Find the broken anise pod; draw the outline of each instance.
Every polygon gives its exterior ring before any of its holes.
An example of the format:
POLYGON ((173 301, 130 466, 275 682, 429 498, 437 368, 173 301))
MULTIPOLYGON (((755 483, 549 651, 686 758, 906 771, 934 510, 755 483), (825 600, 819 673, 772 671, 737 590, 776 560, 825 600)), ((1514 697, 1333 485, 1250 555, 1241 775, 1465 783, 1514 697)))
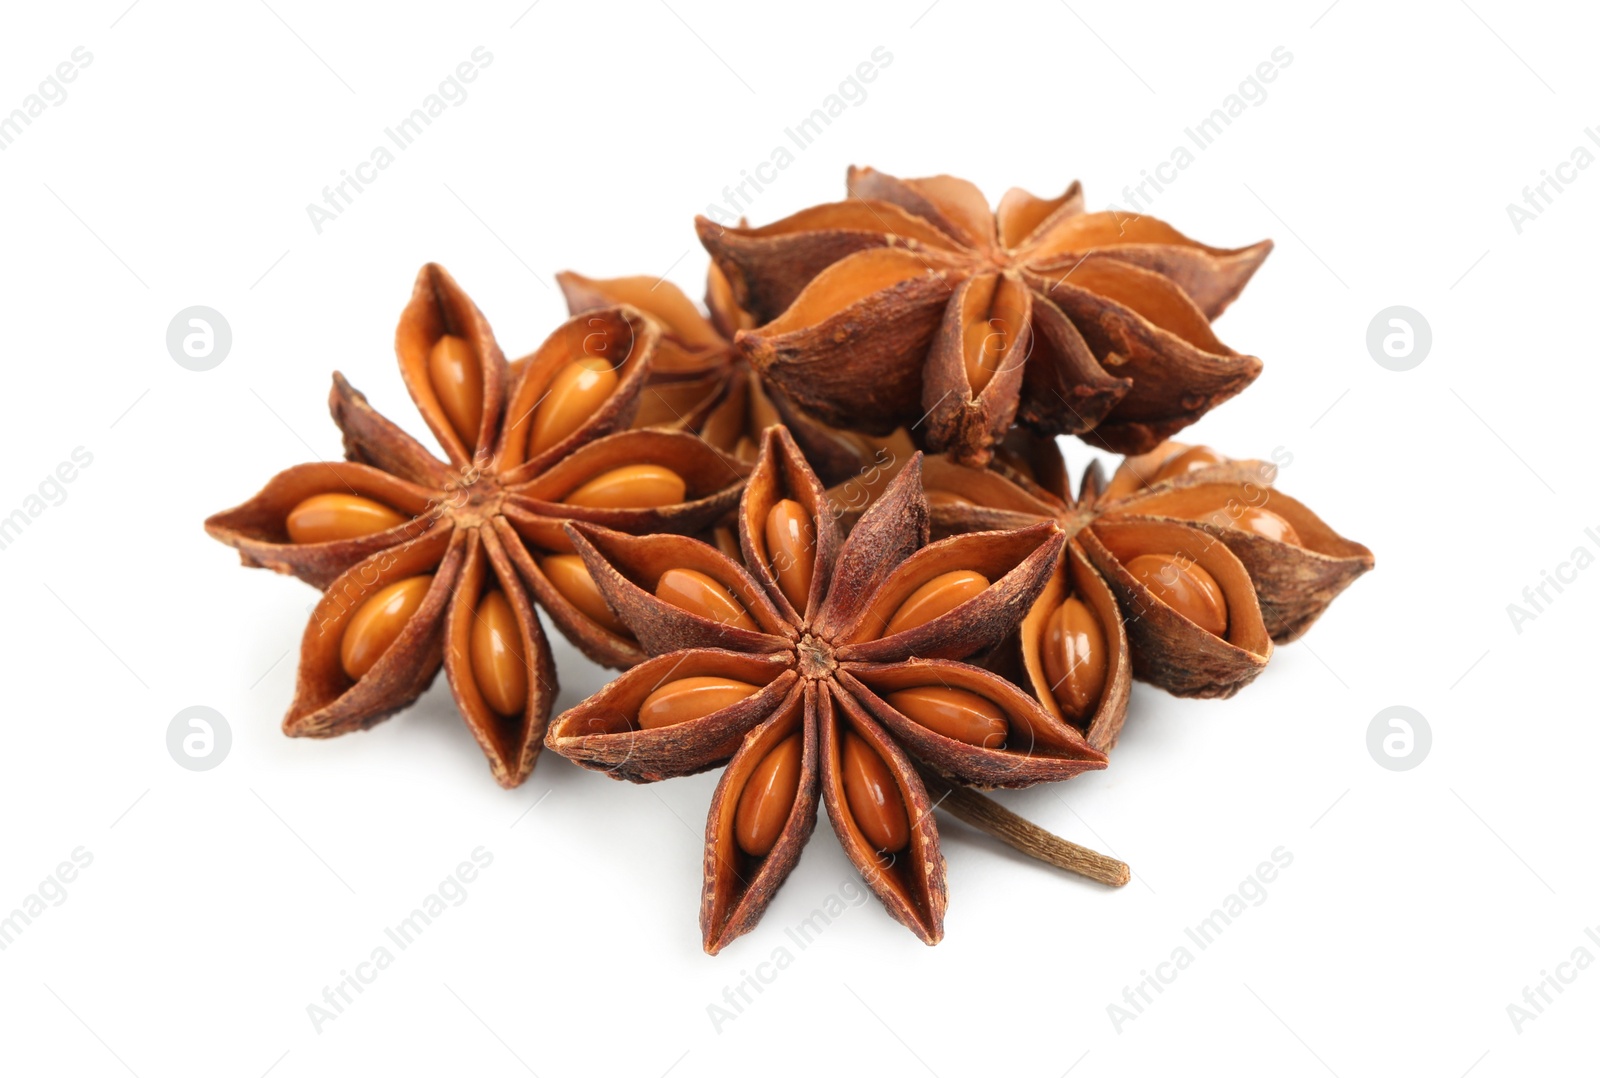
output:
POLYGON ((925 780, 1009 787, 1062 779, 1105 765, 1105 756, 1008 680, 961 660, 994 647, 1013 630, 1047 580, 1066 540, 1050 520, 1010 532, 960 536, 929 544, 919 454, 911 459, 845 540, 822 487, 784 427, 769 428, 737 513, 741 563, 707 544, 676 535, 631 536, 580 522, 568 529, 606 599, 651 657, 552 722, 547 741, 554 751, 611 776, 644 783, 726 764, 707 818, 701 921, 704 945, 711 954, 752 928, 795 863, 814 826, 819 796, 846 853, 889 912, 928 944, 940 939, 946 900, 943 861, 925 780))
POLYGON ((1277 469, 1261 461, 1231 461, 1208 447, 1166 442, 1150 453, 1125 460, 1107 484, 1091 465, 1075 498, 1055 440, 1013 440, 1014 453, 988 469, 972 469, 941 458, 926 461, 924 475, 936 535, 1058 521, 1071 536, 1054 573, 995 665, 1032 689, 1048 711, 1085 730, 1090 743, 1105 751, 1113 746, 1125 716, 1130 674, 1181 696, 1230 696, 1261 672, 1274 644, 1300 637, 1341 591, 1374 564, 1370 550, 1337 534, 1308 508, 1271 487, 1277 469))
POLYGON ((706 297, 709 318, 672 282, 643 276, 595 280, 567 270, 556 276, 572 314, 626 303, 654 321, 662 334, 633 425, 693 431, 719 450, 753 463, 767 426, 786 424, 806 457, 827 483, 840 482, 859 477, 888 458, 902 464, 914 449, 903 430, 881 438, 830 427, 807 414, 751 367, 733 345, 733 335, 754 325, 752 317, 738 306, 725 277, 714 263, 708 267, 706 297))
POLYGON ((1232 251, 1203 246, 1154 218, 1110 212, 1086 213, 1078 184, 1051 200, 1012 188, 993 211, 974 184, 949 176, 904 180, 871 169, 850 169, 847 201, 816 206, 761 228, 729 227, 697 217, 697 229, 740 302, 763 325, 737 334, 737 344, 771 383, 826 422, 869 431, 922 420, 927 445, 981 466, 1017 419, 1041 434, 1079 434, 1118 452, 1145 452, 1254 381, 1261 364, 1222 345, 1208 324, 1231 303, 1272 248, 1270 240, 1232 251))
POLYGON ((687 433, 627 430, 659 335, 652 322, 628 307, 615 307, 571 318, 527 358, 509 366, 481 312, 441 266, 424 266, 395 334, 400 370, 410 395, 449 459, 441 462, 335 373, 330 406, 349 460, 299 465, 277 475, 252 500, 207 520, 208 533, 239 550, 244 563, 292 574, 326 591, 303 634, 295 697, 283 724, 289 736, 327 737, 369 727, 418 698, 443 665, 458 707, 502 786, 525 781, 540 749, 557 686, 550 651, 533 608, 541 605, 564 634, 597 663, 625 667, 645 657, 638 643, 613 616, 563 530, 566 520, 583 520, 626 531, 699 531, 734 507, 748 467, 687 433))

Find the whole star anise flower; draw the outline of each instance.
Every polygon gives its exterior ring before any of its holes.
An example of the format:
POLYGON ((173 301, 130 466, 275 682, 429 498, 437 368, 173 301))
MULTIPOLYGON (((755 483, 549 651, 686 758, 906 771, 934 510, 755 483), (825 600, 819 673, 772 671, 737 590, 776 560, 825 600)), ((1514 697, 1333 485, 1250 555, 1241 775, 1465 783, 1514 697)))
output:
POLYGON ((568 638, 595 661, 620 668, 642 660, 644 651, 606 606, 562 528, 574 518, 628 531, 699 531, 732 509, 748 467, 686 433, 628 430, 659 334, 649 320, 630 308, 615 307, 568 320, 528 357, 508 365, 482 313, 441 266, 424 266, 395 335, 400 371, 412 399, 449 459, 442 461, 376 411, 336 372, 329 403, 349 460, 301 464, 277 475, 252 499, 205 522, 210 535, 239 550, 243 563, 288 573, 325 590, 303 634, 295 695, 282 727, 289 736, 328 737, 370 727, 417 699, 443 666, 458 708, 502 786, 515 787, 528 777, 540 749, 557 687, 550 649, 533 608, 540 605, 568 638))
POLYGON ((1229 460, 1208 447, 1167 442, 1148 454, 1126 459, 1107 484, 1097 464, 1089 466, 1076 497, 1055 440, 1014 440, 1006 463, 976 470, 941 458, 927 460, 924 475, 936 535, 1058 522, 1071 536, 1052 575, 1008 645, 991 656, 991 664, 1030 689, 1050 714, 1084 730, 1091 745, 1109 751, 1123 726, 1131 675, 1184 697, 1229 697, 1259 675, 1275 644, 1297 640, 1351 582, 1374 566, 1369 549, 1338 534, 1304 505, 1272 487, 1277 467, 1263 461, 1229 460))
POLYGON ((1118 452, 1145 452, 1254 381, 1261 362, 1223 346, 1208 324, 1232 302, 1271 249, 1270 240, 1232 251, 1206 247, 1153 218, 1111 212, 1085 213, 1078 184, 1051 200, 1012 188, 994 211, 972 183, 947 176, 904 180, 870 169, 850 169, 847 201, 817 206, 761 228, 727 227, 698 217, 701 240, 730 281, 736 299, 763 325, 738 334, 738 345, 768 379, 825 422, 867 430, 918 422, 930 449, 953 451, 964 463, 983 465, 1016 419, 1042 434, 1080 434, 1118 452))
POLYGON ((713 262, 708 268, 705 302, 709 318, 672 282, 641 276, 595 280, 567 270, 556 275, 572 314, 627 303, 655 321, 662 335, 634 424, 638 427, 658 426, 695 432, 723 452, 753 463, 765 428, 780 423, 787 425, 808 461, 828 484, 846 481, 891 458, 902 464, 914 447, 903 430, 881 438, 831 427, 809 415, 749 365, 733 343, 734 335, 755 325, 752 317, 735 303, 727 279, 713 262))
POLYGON ((606 598, 652 657, 554 721, 547 739, 552 750, 615 777, 643 783, 726 765, 711 804, 706 835, 701 924, 705 949, 712 954, 754 926, 812 833, 819 795, 846 853, 891 914, 928 944, 940 940, 946 899, 944 864, 924 778, 1006 788, 1065 778, 1105 765, 1105 757, 1006 679, 961 661, 999 643, 1023 617, 1059 556, 1065 537, 1052 521, 1005 533, 966 535, 928 544, 928 516, 915 455, 844 540, 823 488, 784 427, 770 428, 737 512, 743 565, 702 542, 678 536, 631 536, 581 523, 568 528, 606 598))

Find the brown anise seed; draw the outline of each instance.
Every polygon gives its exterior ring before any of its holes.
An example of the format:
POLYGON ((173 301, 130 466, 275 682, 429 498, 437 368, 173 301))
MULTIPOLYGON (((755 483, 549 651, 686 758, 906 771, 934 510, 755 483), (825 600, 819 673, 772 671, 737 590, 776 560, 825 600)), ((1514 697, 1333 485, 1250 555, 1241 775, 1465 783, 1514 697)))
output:
POLYGON ((1069 597, 1049 616, 1040 645, 1042 666, 1053 697, 1066 717, 1073 722, 1082 722, 1093 714, 1099 703, 1108 672, 1109 658, 1104 632, 1099 620, 1086 604, 1076 597, 1069 597))
POLYGON ((804 614, 813 576, 815 557, 813 525, 804 508, 793 499, 784 499, 777 502, 768 512, 765 524, 765 534, 768 560, 782 592, 797 612, 804 614))
POLYGON ((651 693, 640 706, 637 717, 638 726, 646 731, 701 718, 730 706, 760 691, 760 686, 721 676, 693 676, 668 682, 651 693))
POLYGON ((566 504, 591 508, 636 509, 658 508, 683 502, 687 487, 681 476, 669 469, 658 465, 640 464, 621 467, 604 473, 584 483, 563 499, 566 504))
POLYGON ((448 334, 439 338, 432 347, 429 359, 429 376, 435 394, 452 427, 468 449, 475 449, 482 415, 484 389, 481 369, 467 340, 448 334))
POLYGON ((999 367, 999 362, 1009 343, 1009 335, 1005 324, 1001 319, 992 319, 970 323, 964 331, 964 365, 969 385, 974 395, 980 392, 992 379, 999 367))
POLYGON ((662 574, 655 590, 656 597, 676 607, 727 626, 756 632, 760 629, 742 605, 729 590, 713 578, 697 570, 671 569, 662 574))
POLYGON ((971 745, 992 749, 1003 749, 1009 730, 1009 725, 1003 711, 993 702, 971 691, 941 686, 926 686, 893 692, 886 696, 887 702, 912 721, 946 737, 971 745))
POLYGON ((1193 518, 1217 526, 1231 528, 1248 532, 1276 541, 1302 547, 1303 542, 1292 524, 1282 516, 1270 510, 1251 506, 1243 506, 1236 509, 1224 506, 1193 518))
POLYGON ((1146 554, 1134 558, 1127 563, 1126 569, 1159 600, 1193 623, 1219 637, 1225 636, 1229 624, 1226 600, 1216 580, 1205 570, 1188 558, 1164 554, 1146 554))
POLYGON ((887 636, 919 626, 946 613, 984 591, 990 584, 988 578, 972 570, 956 570, 939 575, 918 588, 903 602, 889 621, 882 635, 887 636))
POLYGON ((1226 462, 1227 458, 1207 446, 1193 446, 1176 454, 1164 461, 1153 477, 1152 482, 1159 482, 1178 477, 1226 462))
POLYGON ((510 604, 502 592, 497 590, 486 593, 478 605, 470 631, 469 652, 474 679, 486 702, 498 714, 506 717, 521 715, 526 707, 528 691, 528 670, 520 633, 510 604))
POLYGON ((377 501, 357 495, 338 493, 312 495, 299 503, 289 512, 286 521, 286 529, 292 542, 299 544, 308 544, 355 538, 383 531, 404 523, 406 517, 377 501))
POLYGON ((744 852, 755 857, 763 857, 770 853, 781 834, 797 796, 802 769, 803 735, 797 732, 780 742, 754 768, 741 792, 735 812, 734 828, 736 841, 744 852))
POLYGON ((846 730, 843 735, 841 767, 845 797, 851 816, 869 843, 880 853, 897 853, 909 843, 909 822, 904 801, 891 772, 878 753, 857 734, 846 730))
POLYGON ((433 578, 431 573, 408 578, 382 588, 362 605, 350 619, 341 639, 341 663, 347 675, 357 680, 367 673, 400 634, 411 617, 420 606, 433 578))
POLYGON ((964 497, 949 491, 937 490, 928 490, 925 492, 927 502, 930 508, 947 507, 971 507, 977 504, 964 497))
POLYGON ((612 612, 599 590, 582 558, 577 555, 550 555, 540 561, 540 567, 555 589, 584 614, 608 631, 621 636, 629 635, 627 628, 612 612))
POLYGON ((585 357, 567 365, 555 375, 543 399, 535 410, 527 455, 532 457, 550 448, 574 432, 594 414, 615 389, 620 378, 607 360, 594 357, 585 357))

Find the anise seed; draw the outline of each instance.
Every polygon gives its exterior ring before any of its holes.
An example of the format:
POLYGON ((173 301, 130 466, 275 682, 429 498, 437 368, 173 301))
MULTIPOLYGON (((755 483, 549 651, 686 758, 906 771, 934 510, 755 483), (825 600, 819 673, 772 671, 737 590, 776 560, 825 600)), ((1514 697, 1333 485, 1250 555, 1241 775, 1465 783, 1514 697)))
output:
POLYGON ((753 769, 741 793, 735 812, 734 828, 736 841, 744 852, 755 857, 763 857, 770 853, 781 834, 797 796, 802 771, 803 735, 797 732, 787 737, 768 753, 753 769))
POLYGON ((475 448, 482 416, 484 388, 481 369, 467 340, 448 334, 439 338, 432 347, 429 359, 429 375, 434 392, 452 427, 468 450, 475 448))
POLYGON ((341 640, 341 663, 347 675, 356 680, 364 676, 394 642, 421 604, 433 579, 431 573, 403 579, 380 590, 363 604, 350 619, 341 640))
POLYGON ((1126 564, 1127 571, 1137 579, 1159 600, 1193 623, 1219 637, 1225 636, 1228 625, 1228 612, 1226 600, 1218 583, 1207 571, 1187 558, 1166 554, 1145 554, 1132 559, 1126 564))
POLYGON ((474 679, 486 702, 496 713, 507 717, 521 714, 526 706, 528 691, 528 668, 520 634, 511 605, 502 592, 496 590, 485 594, 476 611, 470 632, 469 651, 474 679))
POLYGON ((693 676, 669 681, 648 695, 640 706, 637 717, 638 726, 646 731, 702 718, 737 703, 760 691, 760 686, 721 676, 693 676))
POLYGON ((926 686, 902 690, 888 694, 885 700, 909 719, 941 735, 975 746, 993 749, 1003 748, 1009 731, 1009 724, 1003 711, 994 702, 967 690, 941 686, 926 686))
POLYGON ((1104 630, 1099 620, 1083 601, 1071 596, 1054 611, 1047 622, 1041 645, 1041 660, 1053 697, 1066 717, 1073 722, 1081 722, 1091 716, 1098 706, 1107 676, 1109 661, 1104 630))
POLYGON ((565 504, 590 508, 645 509, 658 508, 683 502, 687 488, 684 479, 672 470, 658 465, 640 464, 616 468, 587 481, 564 498, 565 504))
POLYGON ((298 503, 286 517, 286 529, 292 542, 299 544, 319 543, 355 538, 387 530, 405 522, 405 517, 387 506, 366 497, 341 493, 327 493, 310 496, 298 503))
POLYGON ((757 632, 759 628, 740 602, 720 582, 697 570, 671 569, 662 574, 655 590, 656 597, 681 609, 727 626, 757 632))
POLYGON ((588 357, 571 362, 555 375, 542 401, 535 411, 527 454, 532 457, 552 447, 574 432, 595 413, 616 388, 619 378, 609 361, 594 357, 588 357))

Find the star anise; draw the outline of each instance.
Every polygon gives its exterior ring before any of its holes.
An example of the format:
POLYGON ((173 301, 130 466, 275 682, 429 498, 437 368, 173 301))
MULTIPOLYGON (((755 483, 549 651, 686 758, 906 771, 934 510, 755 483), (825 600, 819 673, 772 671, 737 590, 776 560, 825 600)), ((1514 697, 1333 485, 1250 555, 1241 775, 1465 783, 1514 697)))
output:
POLYGON ((508 365, 483 315, 441 266, 424 266, 395 334, 400 371, 410 395, 448 458, 443 462, 379 413, 336 372, 329 404, 349 460, 298 465, 276 476, 252 500, 206 521, 209 534, 239 550, 243 563, 289 573, 325 590, 303 635, 295 696, 283 725, 290 736, 328 737, 370 727, 418 698, 443 665, 457 705, 501 785, 512 787, 528 778, 542 743, 557 685, 550 650, 533 608, 538 604, 574 644, 599 663, 621 667, 645 658, 639 644, 610 612, 562 529, 568 520, 583 520, 627 531, 700 531, 733 508, 748 467, 686 433, 628 430, 659 336, 651 321, 629 307, 613 307, 570 319, 528 357, 508 365))
POLYGON ((638 428, 658 426, 695 432, 720 450, 753 463, 765 428, 780 423, 787 425, 806 457, 826 483, 845 482, 890 459, 902 464, 913 448, 903 429, 883 438, 830 427, 809 415, 753 369, 733 344, 735 333, 754 327, 754 318, 736 304, 726 278, 713 262, 708 268, 705 302, 709 318, 672 282, 643 276, 595 280, 567 270, 556 275, 572 314, 627 303, 656 322, 662 335, 634 424, 638 428))
POLYGON ((925 779, 941 788, 945 777, 984 787, 1024 786, 1104 767, 1106 757, 1005 678, 962 661, 1000 643, 1026 613, 1059 557, 1066 537, 1052 520, 1009 532, 965 535, 929 544, 920 455, 913 456, 845 540, 819 481, 784 427, 770 428, 737 510, 742 564, 697 540, 676 536, 630 536, 581 522, 568 529, 606 599, 652 657, 551 723, 550 748, 588 767, 641 783, 725 766, 707 820, 701 921, 704 945, 711 954, 752 928, 796 861, 815 824, 819 795, 846 853, 891 914, 929 944, 941 938, 946 896, 943 860, 925 779))
POLYGON ((1276 643, 1298 639, 1348 585, 1374 565, 1370 550, 1339 535, 1303 504, 1271 487, 1277 468, 1267 462, 1230 460, 1209 448, 1171 442, 1122 463, 1108 484, 1096 463, 1087 470, 1076 498, 1055 440, 1018 439, 1004 462, 979 471, 944 459, 927 460, 924 475, 936 535, 1025 526, 1055 519, 1071 537, 1049 580, 1008 645, 992 656, 992 664, 1028 687, 1051 714, 1085 730, 1090 743, 1104 751, 1113 746, 1126 714, 1130 674, 1181 696, 1229 697, 1258 675, 1276 643))
POLYGON ((726 227, 698 217, 700 237, 731 283, 735 297, 763 325, 738 334, 737 343, 769 380, 826 422, 869 431, 921 421, 929 449, 953 451, 964 463, 983 465, 1016 419, 1042 434, 1080 434, 1118 452, 1145 452, 1246 387, 1260 372, 1260 361, 1223 346, 1208 324, 1232 302, 1271 249, 1270 240, 1232 251, 1206 247, 1153 218, 1111 212, 1085 213, 1078 184, 1051 200, 1012 188, 993 211, 973 184, 946 175, 905 181, 871 169, 850 169, 847 201, 816 206, 764 227, 726 227))

